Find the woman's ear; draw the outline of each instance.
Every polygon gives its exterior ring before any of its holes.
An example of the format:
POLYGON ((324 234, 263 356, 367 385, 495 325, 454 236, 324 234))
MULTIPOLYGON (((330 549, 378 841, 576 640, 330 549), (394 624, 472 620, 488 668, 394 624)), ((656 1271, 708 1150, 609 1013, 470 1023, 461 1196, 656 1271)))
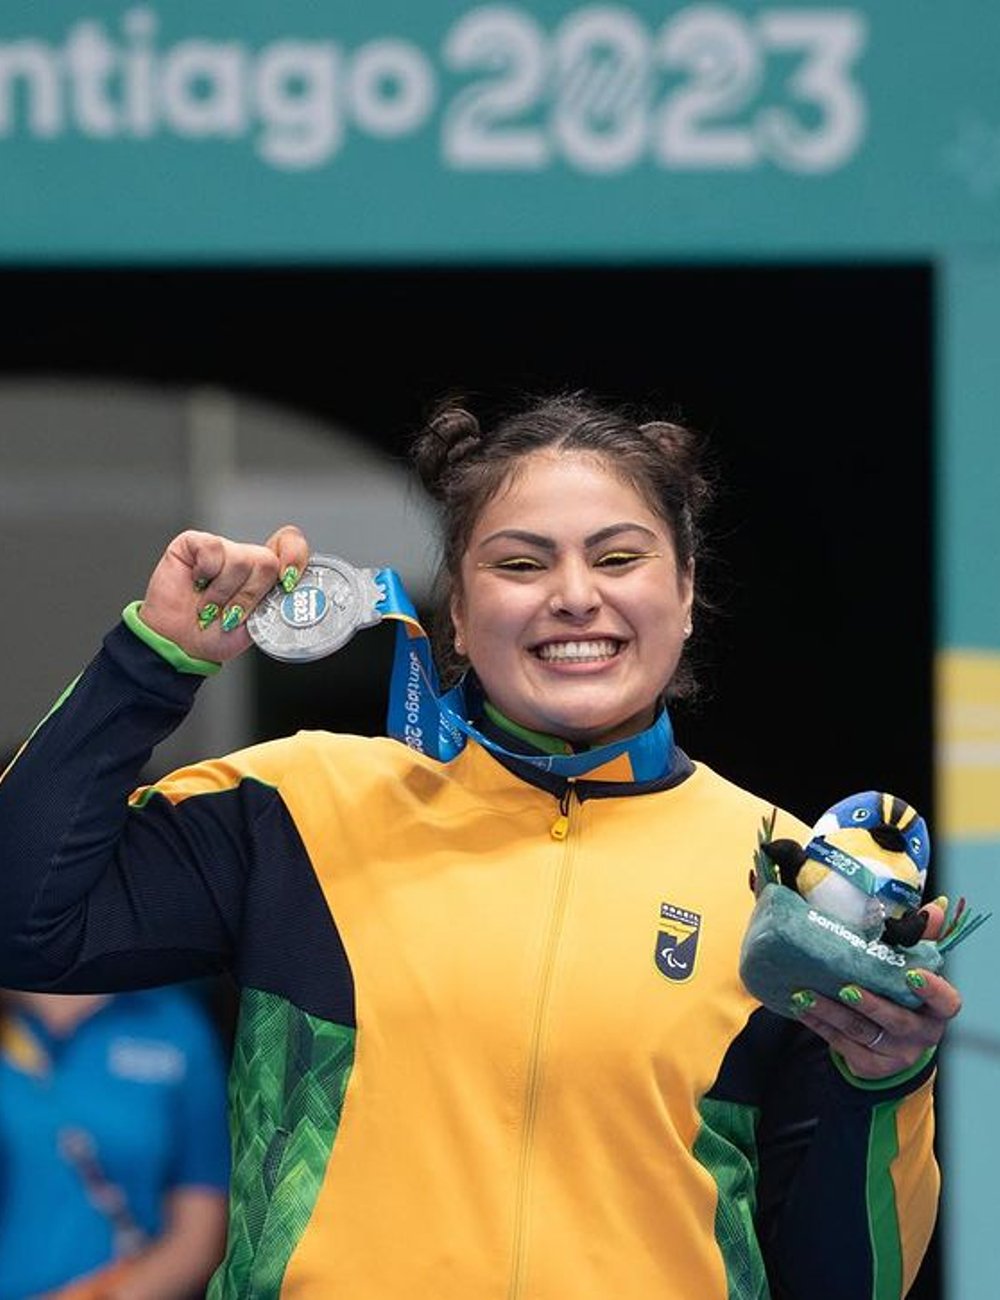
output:
POLYGON ((451 597, 449 609, 453 627, 453 644, 456 653, 462 656, 466 655, 465 621, 461 597, 457 593, 451 597))
POLYGON ((695 562, 692 557, 684 570, 680 573, 679 580, 684 608, 686 624, 691 625, 695 586, 695 562))

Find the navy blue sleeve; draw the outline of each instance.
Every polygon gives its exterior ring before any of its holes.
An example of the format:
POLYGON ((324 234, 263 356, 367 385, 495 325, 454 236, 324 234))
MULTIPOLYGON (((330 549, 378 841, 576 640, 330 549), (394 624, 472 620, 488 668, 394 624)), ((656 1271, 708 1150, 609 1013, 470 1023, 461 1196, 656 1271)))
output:
MULTIPOLYGON (((39 727, 0 783, 0 986, 64 992, 111 992, 186 981, 225 971, 239 984, 278 993, 312 1014, 346 1025, 354 1024, 354 987, 349 962, 305 843, 274 782, 228 759, 217 765, 207 785, 176 801, 154 788, 138 801, 128 803, 154 748, 187 714, 203 677, 179 671, 121 624, 106 637, 101 652, 39 727)), ((295 737, 259 748, 258 759, 268 750, 270 770, 280 772, 296 748, 295 737)))
POLYGON ((217 972, 231 963, 240 916, 250 837, 239 826, 248 813, 237 801, 264 797, 251 789, 188 826, 183 819, 134 815, 127 804, 155 745, 173 730, 189 712, 202 677, 178 671, 121 624, 106 636, 102 650, 39 726, 0 783, 0 986, 73 991, 104 991, 177 981, 217 972))
POLYGON ((755 1227, 773 1300, 900 1300, 919 1263, 934 1220, 938 1183, 931 1144, 933 1129, 930 1083, 933 1061, 891 1087, 851 1083, 836 1067, 827 1044, 805 1027, 762 1008, 754 1012, 729 1049, 707 1098, 748 1108, 758 1116, 752 1150, 744 1153, 757 1164, 755 1227), (904 1234, 900 1218, 903 1213, 913 1216, 904 1234), (897 1203, 897 1184, 904 1189, 903 1204, 897 1203))
POLYGON ((915 1272, 927 1241, 921 1241, 921 1226, 933 1224, 937 1191, 937 1172, 929 1140, 933 1130, 928 1081, 934 1070, 933 1059, 897 1086, 868 1087, 852 1084, 835 1068, 828 1045, 810 1030, 786 1020, 779 1027, 766 1022, 782 1019, 759 1011, 761 1035, 769 1033, 782 1041, 765 1082, 757 1138, 759 1166, 757 1219, 773 1300, 902 1300, 906 1277, 915 1272), (919 1205, 907 1196, 907 1208, 920 1222, 904 1233, 896 1197, 896 1180, 916 1186, 919 1205), (926 1112, 927 1130, 921 1134, 922 1121, 899 1125, 900 1111, 907 1107, 926 1112), (913 1130, 908 1149, 900 1149, 899 1132, 913 1130))

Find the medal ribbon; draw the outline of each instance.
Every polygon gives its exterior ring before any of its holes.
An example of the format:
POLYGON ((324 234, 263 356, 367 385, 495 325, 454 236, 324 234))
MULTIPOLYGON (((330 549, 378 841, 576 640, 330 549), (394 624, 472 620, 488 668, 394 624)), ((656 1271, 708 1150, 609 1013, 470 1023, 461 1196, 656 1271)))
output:
POLYGON ((387 733, 416 751, 446 762, 462 751, 469 737, 497 756, 526 762, 542 770, 568 777, 583 776, 625 755, 628 761, 620 773, 601 774, 601 779, 642 781, 658 779, 670 770, 673 752, 673 734, 667 711, 662 709, 654 723, 642 733, 579 753, 557 754, 523 754, 503 748, 467 720, 468 705, 462 682, 442 693, 427 635, 397 572, 385 567, 374 575, 384 594, 376 607, 383 618, 396 620, 397 626, 389 695, 387 733))

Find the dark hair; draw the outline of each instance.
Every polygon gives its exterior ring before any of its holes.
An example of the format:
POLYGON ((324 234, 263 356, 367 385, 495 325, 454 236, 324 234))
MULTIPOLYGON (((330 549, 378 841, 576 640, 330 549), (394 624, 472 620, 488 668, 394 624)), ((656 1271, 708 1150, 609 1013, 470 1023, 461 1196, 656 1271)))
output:
MULTIPOLYGON (((439 507, 443 536, 442 556, 436 580, 433 629, 436 654, 443 681, 451 684, 466 666, 454 654, 450 613, 451 599, 458 583, 462 558, 480 513, 517 472, 521 460, 545 449, 593 454, 636 490, 670 529, 679 569, 686 569, 699 553, 701 544, 700 520, 712 493, 703 469, 701 439, 686 425, 663 420, 644 420, 628 408, 603 405, 581 392, 535 399, 503 416, 486 432, 469 409, 451 400, 438 407, 412 444, 412 458, 420 479, 439 507)), ((692 693, 695 682, 684 657, 667 689, 673 698, 692 693)))

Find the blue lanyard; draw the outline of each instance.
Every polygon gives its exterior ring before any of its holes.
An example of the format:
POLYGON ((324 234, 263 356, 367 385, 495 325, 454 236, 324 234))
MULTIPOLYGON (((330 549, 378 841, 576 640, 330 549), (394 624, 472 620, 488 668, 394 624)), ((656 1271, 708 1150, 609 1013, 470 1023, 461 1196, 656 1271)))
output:
POLYGON ((388 734, 416 751, 446 762, 459 754, 470 738, 496 756, 529 763, 541 770, 567 777, 578 777, 591 773, 626 754, 628 761, 625 774, 601 774, 602 779, 640 781, 659 779, 669 771, 673 753, 673 732, 667 712, 662 709, 652 726, 636 735, 579 753, 563 754, 525 754, 507 750, 474 726, 467 718, 468 705, 463 682, 442 693, 427 636, 399 576, 386 567, 375 574, 385 593, 377 608, 384 618, 396 620, 397 626, 390 685, 387 726, 388 734))

